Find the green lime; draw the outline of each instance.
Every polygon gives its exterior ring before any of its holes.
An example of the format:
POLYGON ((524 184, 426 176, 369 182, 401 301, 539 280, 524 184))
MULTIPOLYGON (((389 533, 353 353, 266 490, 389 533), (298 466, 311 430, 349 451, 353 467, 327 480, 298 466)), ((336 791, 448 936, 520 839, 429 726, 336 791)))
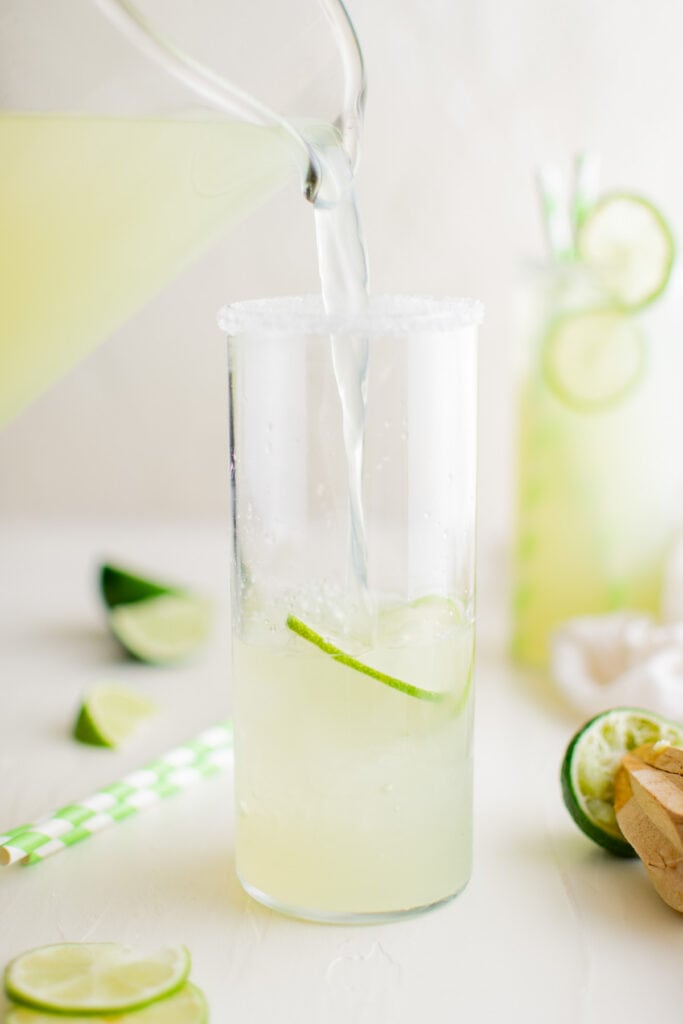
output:
POLYGON ((100 568, 100 588, 105 603, 108 608, 166 594, 181 594, 185 592, 180 588, 156 581, 150 580, 134 574, 120 567, 105 563, 100 568))
POLYGON ((542 370, 547 386, 563 403, 581 412, 601 411, 624 398, 641 379, 645 365, 645 347, 640 329, 635 320, 613 306, 563 314, 552 323, 544 342, 541 358, 542 370))
POLYGON ((21 1004, 59 1014, 114 1015, 139 1010, 170 995, 183 986, 190 971, 190 955, 185 947, 168 947, 145 957, 126 947, 113 943, 67 943, 41 947, 27 952, 14 959, 5 970, 4 981, 6 995, 12 1000, 21 1004))
POLYGON ((675 249, 672 233, 661 212, 646 199, 636 194, 607 194, 596 203, 581 224, 576 238, 579 257, 617 304, 628 310, 640 309, 654 301, 664 290, 669 280, 674 261, 675 249))
POLYGON ((80 708, 73 730, 74 737, 81 742, 93 745, 115 748, 128 738, 144 718, 149 717, 157 710, 153 703, 133 690, 117 685, 103 684, 92 689, 86 696, 80 708))
POLYGON ((287 627, 303 639, 314 645, 338 662, 390 687, 403 693, 427 701, 440 701, 446 697, 446 693, 424 689, 382 672, 363 663, 326 640, 318 633, 295 616, 289 615, 286 621, 287 627))
POLYGON ((664 740, 674 746, 683 747, 683 726, 646 710, 634 708, 615 708, 599 714, 586 723, 571 739, 562 762, 560 776, 563 798, 568 811, 578 826, 589 838, 615 855, 627 857, 637 855, 619 829, 613 804, 614 792, 614 780, 624 754, 643 744, 664 740))
POLYGON ((26 1007, 13 1007, 5 1017, 5 1024, 83 1024, 84 1019, 90 1024, 205 1024, 208 1020, 208 1011, 206 1001, 200 990, 188 982, 177 992, 131 1014, 96 1016, 55 1015, 26 1007))
POLYGON ((184 661, 197 652, 209 637, 212 621, 212 610, 210 602, 196 595, 168 593, 125 604, 118 604, 109 611, 108 620, 112 633, 130 655, 138 660, 151 664, 168 665, 184 661))

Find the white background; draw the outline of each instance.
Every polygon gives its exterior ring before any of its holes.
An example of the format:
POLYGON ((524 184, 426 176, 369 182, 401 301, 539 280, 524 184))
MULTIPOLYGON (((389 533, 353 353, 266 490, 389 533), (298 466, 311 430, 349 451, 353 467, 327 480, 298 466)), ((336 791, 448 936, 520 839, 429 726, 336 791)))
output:
MULTIPOLYGON (((586 146, 602 154, 604 184, 647 192, 665 207, 675 227, 683 222, 680 39, 683 11, 676 0, 432 0, 350 0, 349 7, 365 51, 370 88, 359 187, 374 290, 477 295, 489 310, 481 340, 480 542, 483 550, 505 548, 509 535, 513 488, 514 380, 513 285, 522 261, 544 254, 533 172, 539 161, 558 160, 568 171, 573 154, 586 146)), ((16 519, 222 520, 227 508, 226 377, 224 343, 214 323, 219 305, 239 298, 317 290, 312 218, 292 187, 252 216, 0 434, 0 515, 16 519)))

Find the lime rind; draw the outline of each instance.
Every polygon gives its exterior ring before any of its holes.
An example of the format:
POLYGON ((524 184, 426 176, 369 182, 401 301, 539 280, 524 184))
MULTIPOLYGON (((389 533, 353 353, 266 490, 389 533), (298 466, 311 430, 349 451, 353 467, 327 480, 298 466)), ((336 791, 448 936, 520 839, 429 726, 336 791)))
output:
POLYGON ((59 1015, 21 1006, 14 1006, 7 1013, 4 1019, 6 1024, 81 1024, 86 1021, 90 1024, 208 1024, 208 1007, 202 991, 190 982, 186 982, 177 992, 130 1014, 114 1015, 59 1015))
POLYGON ((560 776, 563 799, 568 812, 581 830, 596 843, 617 856, 636 857, 636 852, 619 829, 613 804, 614 794, 614 780, 624 754, 643 744, 663 740, 675 746, 683 747, 683 726, 647 710, 636 708, 616 708, 600 713, 590 720, 576 733, 570 742, 561 766, 560 776))
POLYGON ((358 660, 326 640, 318 633, 295 616, 289 615, 286 621, 287 627, 293 632, 316 647, 324 653, 331 656, 336 661, 389 687, 405 694, 425 701, 436 702, 444 700, 447 693, 422 688, 395 677, 382 672, 358 660))
POLYGON ((183 946, 165 948, 150 956, 138 956, 129 948, 113 943, 64 943, 30 950, 11 961, 4 973, 5 994, 12 1000, 22 1005, 56 1014, 97 1015, 113 1016, 140 1010, 169 996, 180 989, 187 981, 191 964, 190 952, 183 946))
POLYGON ((623 310, 636 312, 648 306, 661 296, 668 284, 675 260, 675 243, 670 227, 659 209, 646 198, 632 193, 617 192, 606 194, 597 201, 579 226, 577 234, 578 258, 588 267, 606 291, 623 310))
POLYGON ((544 379, 550 391, 564 404, 582 413, 605 411, 620 403, 631 393, 642 378, 646 369, 646 349, 641 328, 635 320, 616 307, 611 306, 599 307, 564 313, 550 323, 542 348, 541 366, 544 379))

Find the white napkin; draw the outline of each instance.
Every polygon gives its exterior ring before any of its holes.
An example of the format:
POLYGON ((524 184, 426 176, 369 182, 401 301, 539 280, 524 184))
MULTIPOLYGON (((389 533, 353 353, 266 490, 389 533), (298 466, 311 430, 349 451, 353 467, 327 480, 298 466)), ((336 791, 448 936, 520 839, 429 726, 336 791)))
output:
POLYGON ((569 703, 586 717, 617 705, 643 707, 665 716, 683 721, 683 543, 678 543, 669 560, 662 593, 663 625, 644 614, 626 611, 572 619, 556 630, 551 640, 550 671, 555 684, 569 703))

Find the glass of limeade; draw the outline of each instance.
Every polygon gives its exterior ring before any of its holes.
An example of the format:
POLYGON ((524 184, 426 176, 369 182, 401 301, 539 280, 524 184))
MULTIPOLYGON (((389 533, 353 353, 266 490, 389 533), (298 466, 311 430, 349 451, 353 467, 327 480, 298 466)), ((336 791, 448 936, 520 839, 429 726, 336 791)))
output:
POLYGON ((327 316, 318 298, 280 298, 226 306, 220 318, 229 342, 230 446, 232 509, 232 620, 237 872, 244 889, 263 904, 299 918, 339 922, 397 918, 437 905, 456 895, 468 882, 471 858, 472 716, 474 621, 476 406, 476 339, 482 308, 471 300, 372 299, 362 314, 327 316))
POLYGON ((553 631, 569 618, 626 609, 659 615, 667 555, 681 523, 683 504, 683 465, 677 451, 683 432, 683 404, 680 399, 683 364, 680 325, 683 320, 683 292, 675 264, 673 234, 659 210, 639 195, 609 193, 595 202, 578 233, 578 245, 571 258, 529 268, 523 285, 520 328, 523 356, 520 378, 513 654, 526 665, 543 666, 550 655, 553 631))

